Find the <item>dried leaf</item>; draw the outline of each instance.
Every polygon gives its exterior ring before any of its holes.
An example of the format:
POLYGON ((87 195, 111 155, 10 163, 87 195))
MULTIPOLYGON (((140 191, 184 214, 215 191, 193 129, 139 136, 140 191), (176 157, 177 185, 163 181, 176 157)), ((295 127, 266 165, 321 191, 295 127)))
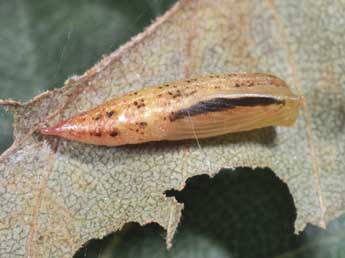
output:
POLYGON ((241 166, 258 167, 269 167, 286 182, 294 199, 297 210, 296 231, 302 230, 307 222, 322 226, 343 212, 345 207, 344 165, 345 143, 345 113, 344 76, 341 69, 344 65, 343 19, 344 7, 340 1, 301 1, 209 1, 185 0, 178 3, 142 33, 79 77, 73 77, 67 80, 63 88, 44 93, 26 104, 4 99, 0 104, 13 113, 15 142, 11 148, 0 157, 0 200, 3 206, 1 213, 0 252, 17 257, 70 257, 86 241, 92 238, 100 238, 120 228, 127 222, 133 221, 143 224, 155 221, 167 229, 167 243, 169 247, 181 215, 182 205, 173 198, 164 196, 165 191, 171 189, 182 189, 187 178, 201 174, 215 175, 221 167, 232 168, 241 166), (305 96, 306 100, 297 124, 294 128, 268 128, 247 133, 233 134, 200 141, 201 149, 196 141, 163 142, 113 148, 100 147, 60 140, 48 142, 32 132, 44 122, 51 124, 86 110, 125 92, 158 83, 203 74, 240 71, 257 71, 273 73, 286 80, 295 92, 305 96))

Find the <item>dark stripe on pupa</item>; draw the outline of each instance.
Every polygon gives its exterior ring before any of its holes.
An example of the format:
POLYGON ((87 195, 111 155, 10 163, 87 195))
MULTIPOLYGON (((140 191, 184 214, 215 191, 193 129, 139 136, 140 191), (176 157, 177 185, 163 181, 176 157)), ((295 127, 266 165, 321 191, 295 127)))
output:
POLYGON ((170 116, 170 121, 174 121, 180 119, 182 119, 187 116, 193 116, 201 114, 205 114, 209 112, 217 112, 235 108, 238 107, 247 107, 260 106, 277 105, 275 104, 284 105, 286 100, 280 100, 275 98, 269 97, 242 97, 240 98, 216 98, 200 102, 188 108, 179 110, 177 112, 173 112, 170 116))

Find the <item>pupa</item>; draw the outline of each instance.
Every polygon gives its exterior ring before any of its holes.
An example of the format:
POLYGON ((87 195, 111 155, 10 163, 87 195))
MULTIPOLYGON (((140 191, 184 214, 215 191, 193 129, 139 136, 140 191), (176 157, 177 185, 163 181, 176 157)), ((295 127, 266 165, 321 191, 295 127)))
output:
POLYGON ((284 81, 275 76, 262 73, 239 73, 235 74, 208 75, 156 85, 131 92, 110 100, 99 106, 70 118, 59 122, 53 126, 39 129, 40 134, 51 135, 74 141, 99 145, 116 146, 166 140, 170 141, 195 138, 204 138, 217 136, 235 132, 247 131, 268 126, 293 126, 297 118, 303 97, 293 94, 284 81))

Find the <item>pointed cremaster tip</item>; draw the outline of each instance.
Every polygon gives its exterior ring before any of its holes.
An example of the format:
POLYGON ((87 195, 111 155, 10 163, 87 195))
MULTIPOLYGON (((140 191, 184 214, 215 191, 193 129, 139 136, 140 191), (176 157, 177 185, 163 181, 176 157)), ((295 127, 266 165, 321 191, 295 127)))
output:
POLYGON ((45 127, 47 128, 42 128, 38 129, 38 131, 40 134, 47 135, 54 135, 55 130, 54 127, 45 127))
POLYGON ((62 130, 61 130, 63 125, 64 125, 63 121, 61 124, 61 122, 53 126, 49 127, 42 128, 38 129, 38 131, 40 134, 47 135, 52 135, 59 136, 61 134, 62 130))

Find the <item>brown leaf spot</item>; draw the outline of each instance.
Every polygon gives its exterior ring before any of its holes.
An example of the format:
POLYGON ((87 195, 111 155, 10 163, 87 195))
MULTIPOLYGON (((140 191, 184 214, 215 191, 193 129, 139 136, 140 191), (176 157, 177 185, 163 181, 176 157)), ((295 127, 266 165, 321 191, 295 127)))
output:
POLYGON ((182 96, 181 91, 179 90, 177 90, 173 96, 173 98, 176 98, 182 96))
POLYGON ((94 118, 95 121, 99 120, 101 117, 100 113, 99 115, 98 113, 94 118))
POLYGON ((147 122, 140 122, 139 125, 144 128, 148 125, 147 122))
POLYGON ((110 132, 110 136, 112 137, 116 137, 119 133, 118 132, 114 130, 115 131, 110 132))
POLYGON ((113 116, 112 115, 114 114, 114 111, 112 110, 107 112, 106 113, 106 114, 109 118, 113 116))
POLYGON ((186 96, 190 96, 196 93, 197 91, 198 90, 195 90, 188 92, 184 95, 186 96))

